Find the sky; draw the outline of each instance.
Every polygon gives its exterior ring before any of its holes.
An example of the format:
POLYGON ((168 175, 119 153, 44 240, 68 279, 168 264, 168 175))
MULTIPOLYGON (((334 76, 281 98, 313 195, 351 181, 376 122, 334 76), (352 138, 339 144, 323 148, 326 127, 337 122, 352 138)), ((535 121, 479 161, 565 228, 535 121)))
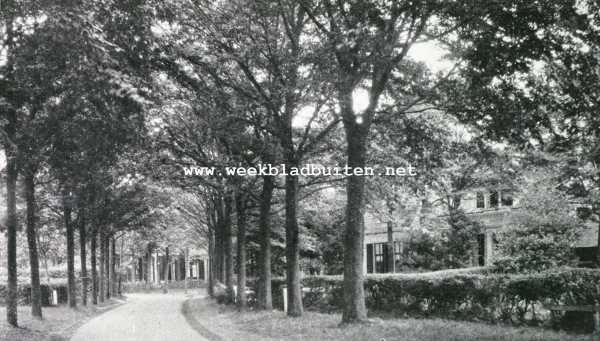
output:
MULTIPOLYGON (((424 62, 429 67, 432 72, 436 73, 440 71, 449 71, 453 65, 451 61, 444 59, 444 55, 448 52, 431 41, 426 43, 420 43, 413 45, 408 54, 409 57, 416 61, 424 62)), ((306 107, 297 114, 292 123, 294 127, 299 128, 305 127, 313 112, 313 107, 306 107)), ((354 100, 354 108, 357 113, 365 109, 368 105, 368 95, 366 91, 362 90, 355 91, 354 100)))

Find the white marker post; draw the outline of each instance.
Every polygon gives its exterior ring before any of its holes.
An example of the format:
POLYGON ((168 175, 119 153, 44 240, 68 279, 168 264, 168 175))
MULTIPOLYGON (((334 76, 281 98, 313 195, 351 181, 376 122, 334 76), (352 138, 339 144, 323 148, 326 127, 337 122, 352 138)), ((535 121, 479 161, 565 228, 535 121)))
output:
POLYGON ((287 287, 285 286, 282 287, 283 302, 283 306, 284 312, 287 312, 287 304, 288 306, 287 297, 287 287))

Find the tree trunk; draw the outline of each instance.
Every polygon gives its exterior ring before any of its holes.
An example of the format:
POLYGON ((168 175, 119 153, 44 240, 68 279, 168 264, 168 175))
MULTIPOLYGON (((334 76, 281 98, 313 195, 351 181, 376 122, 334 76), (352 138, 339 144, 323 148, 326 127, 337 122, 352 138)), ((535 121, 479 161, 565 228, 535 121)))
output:
POLYGON ((76 297, 76 284, 75 280, 74 257, 74 231, 71 214, 72 209, 71 208, 72 202, 71 193, 65 189, 63 193, 63 205, 64 223, 66 231, 67 253, 67 275, 68 297, 68 301, 69 307, 74 308, 77 306, 76 297))
POLYGON ((215 206, 217 211, 216 216, 215 244, 216 248, 215 249, 216 261, 215 265, 216 273, 216 278, 218 282, 223 283, 225 282, 226 273, 225 268, 225 256, 226 252, 225 247, 225 239, 224 235, 225 231, 224 222, 225 218, 224 217, 223 200, 220 198, 216 200, 215 206))
POLYGON ((100 274, 98 282, 99 286, 99 301, 100 303, 104 302, 106 297, 105 276, 106 276, 105 271, 105 265, 104 267, 106 255, 105 240, 102 230, 98 235, 100 242, 100 255, 99 262, 100 274))
POLYGON ((86 247, 86 233, 85 218, 85 214, 83 206, 81 206, 78 211, 78 226, 80 242, 80 247, 81 279, 82 301, 82 305, 87 306, 88 277, 86 260, 87 262, 86 247))
POLYGON ((168 287, 168 279, 170 266, 169 265, 169 249, 168 245, 165 249, 164 264, 163 263, 164 279, 164 283, 163 292, 165 292, 166 294, 168 287))
POLYGON ((179 281, 182 279, 181 276, 181 265, 180 263, 181 259, 181 255, 179 254, 175 259, 175 265, 174 263, 175 271, 175 281, 179 281))
POLYGON ((246 307, 247 303, 245 288, 246 288, 246 214, 246 199, 244 193, 238 193, 236 196, 237 224, 237 257, 238 255, 237 264, 237 303, 239 308, 242 309, 246 307))
POLYGON ((96 249, 97 233, 93 232, 91 237, 90 250, 90 258, 92 278, 92 304, 97 305, 98 303, 98 277, 96 261, 96 249))
POLYGON ((153 270, 154 272, 153 255, 152 257, 153 252, 152 248, 150 244, 149 243, 145 249, 144 255, 139 259, 141 259, 142 267, 146 266, 147 277, 146 275, 145 282, 145 286, 149 283, 153 282, 153 270))
POLYGON ((205 271, 208 271, 208 287, 207 292, 210 297, 214 297, 214 286, 215 264, 215 249, 214 242, 215 244, 214 235, 214 230, 209 228, 208 233, 208 248, 209 248, 208 252, 209 264, 208 269, 205 269, 205 271))
POLYGON ((144 254, 140 259, 141 263, 141 280, 145 282, 144 283, 145 287, 147 287, 149 282, 150 282, 150 269, 151 267, 150 262, 151 254, 150 247, 149 245, 144 254))
POLYGON ((272 304, 271 279, 272 281, 271 264, 271 237, 270 216, 271 204, 274 188, 274 183, 272 177, 267 176, 263 178, 263 186, 261 196, 260 208, 259 225, 260 230, 259 233, 260 243, 259 266, 258 297, 258 305, 260 309, 273 310, 272 304))
MULTIPOLYGON (((6 114, 7 123, 5 127, 6 136, 5 140, 6 170, 6 203, 7 269, 6 312, 7 321, 10 325, 18 327, 18 314, 17 307, 18 303, 17 274, 17 233, 18 225, 16 211, 16 184, 18 175, 17 160, 17 153, 16 146, 12 144, 15 142, 17 123, 17 118, 15 110, 8 108, 6 114)), ((5 26, 6 28, 5 38, 9 45, 6 52, 6 75, 12 74, 12 52, 10 49, 13 43, 13 19, 8 15, 5 26)))
MULTIPOLYGON (((287 174, 285 182, 285 209, 286 221, 285 225, 286 229, 286 262, 287 298, 288 306, 287 315, 295 317, 301 316, 303 312, 301 287, 300 278, 299 232, 297 217, 298 177, 287 174)), ((290 167, 296 167, 296 163, 288 164, 290 167)))
POLYGON ((224 234, 224 242, 225 264, 225 284, 229 303, 232 303, 234 301, 233 278, 234 271, 232 235, 231 212, 232 214, 232 198, 230 194, 225 195, 224 204, 225 205, 224 212, 224 218, 223 222, 224 234))
MULTIPOLYGON (((346 190, 347 194, 347 202, 345 216, 344 247, 344 268, 343 291, 344 300, 342 322, 347 323, 359 322, 367 319, 367 313, 365 304, 363 266, 364 217, 363 217, 365 177, 352 175, 347 178, 346 190)), ((354 168, 364 168, 366 159, 366 145, 368 128, 356 122, 355 114, 344 114, 344 121, 347 143, 348 166, 354 168)))
POLYGON ((18 298, 17 295, 17 263, 16 246, 17 229, 16 204, 16 183, 18 174, 17 172, 16 157, 13 152, 7 152, 14 148, 10 148, 6 150, 8 155, 7 160, 7 223, 7 263, 8 271, 6 304, 7 322, 14 326, 18 326, 17 311, 18 298))
POLYGON ((105 289, 106 299, 110 299, 111 297, 111 285, 110 260, 111 256, 110 251, 110 236, 106 235, 105 237, 104 246, 105 249, 104 254, 105 255, 104 260, 105 284, 105 289))
POLYGON ((118 288, 117 273, 116 268, 116 239, 112 236, 110 243, 110 264, 111 294, 114 298, 115 297, 117 296, 118 288))
POLYGON ((40 284, 39 264, 39 260, 37 244, 36 227, 36 215, 35 186, 35 170, 29 169, 24 179, 25 185, 25 192, 27 217, 26 221, 27 227, 27 238, 29 253, 31 288, 31 309, 33 317, 42 318, 42 296, 40 284))

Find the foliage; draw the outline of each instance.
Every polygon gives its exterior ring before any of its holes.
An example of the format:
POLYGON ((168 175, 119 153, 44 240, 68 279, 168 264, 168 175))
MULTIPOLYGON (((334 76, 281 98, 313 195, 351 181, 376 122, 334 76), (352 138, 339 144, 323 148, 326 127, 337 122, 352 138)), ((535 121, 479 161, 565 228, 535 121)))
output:
POLYGON ((446 220, 439 219, 425 220, 423 229, 410 232, 410 237, 404 247, 409 251, 404 254, 402 262, 404 270, 415 270, 419 271, 428 270, 437 270, 467 267, 471 265, 473 245, 476 239, 477 235, 482 229, 482 225, 471 219, 460 209, 451 209, 449 214, 446 220))
MULTIPOLYGON (((600 271, 594 269, 560 268, 535 273, 518 275, 497 274, 485 268, 469 268, 471 269, 452 270, 415 274, 391 274, 367 275, 365 279, 366 304, 372 315, 424 317, 438 317, 465 320, 537 325, 541 323, 549 326, 559 322, 556 316, 549 314, 544 305, 588 305, 600 299, 597 288, 600 277, 600 271)), ((343 305, 342 276, 310 276, 303 279, 305 308, 325 312, 339 311, 343 305)), ((280 278, 273 278, 273 302, 275 307, 282 308, 281 287, 286 283, 280 278)))
POLYGON ((554 187, 553 182, 546 177, 540 171, 532 174, 533 179, 524 183, 521 209, 511 215, 510 227, 499 234, 499 250, 502 255, 495 263, 499 271, 513 272, 540 271, 565 265, 572 265, 574 261, 573 247, 584 223, 575 215, 575 207, 569 203, 569 198, 563 193, 554 187))

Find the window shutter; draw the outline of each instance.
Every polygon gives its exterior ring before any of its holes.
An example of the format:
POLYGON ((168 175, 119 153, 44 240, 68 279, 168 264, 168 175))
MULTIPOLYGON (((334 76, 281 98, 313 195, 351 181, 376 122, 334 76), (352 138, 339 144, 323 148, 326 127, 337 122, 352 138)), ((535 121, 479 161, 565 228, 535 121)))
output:
POLYGON ((367 249, 366 247, 367 253, 367 273, 373 273, 373 244, 367 244, 367 249))

